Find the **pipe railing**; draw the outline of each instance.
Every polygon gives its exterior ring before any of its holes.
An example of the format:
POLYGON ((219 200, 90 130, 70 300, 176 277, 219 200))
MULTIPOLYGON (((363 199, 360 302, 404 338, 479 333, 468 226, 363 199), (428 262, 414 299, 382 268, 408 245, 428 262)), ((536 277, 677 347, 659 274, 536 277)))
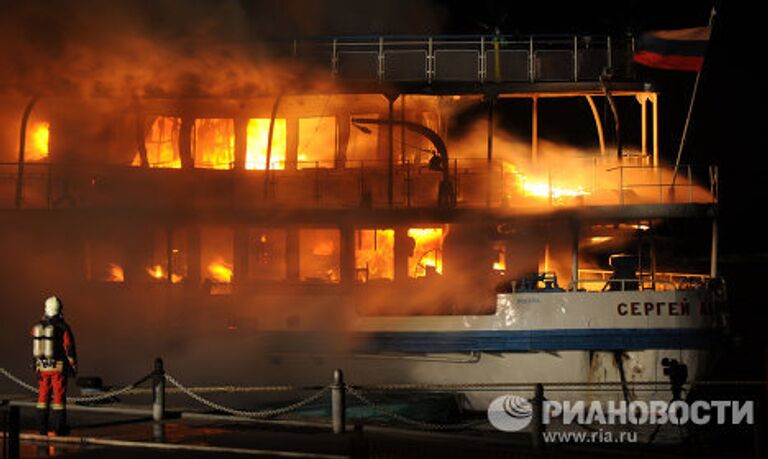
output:
POLYGON ((615 58, 626 55, 626 46, 622 41, 603 35, 542 35, 516 36, 497 34, 454 36, 380 36, 334 37, 324 39, 292 41, 286 50, 296 61, 328 66, 330 74, 338 78, 352 80, 415 82, 432 83, 436 81, 503 82, 598 81, 606 69, 612 69, 616 63, 628 68, 628 60, 615 58))
MULTIPOLYGON (((232 184, 222 196, 221 186, 211 199, 219 199, 221 208, 280 204, 287 207, 345 208, 363 205, 384 206, 387 197, 379 194, 387 189, 390 173, 394 206, 399 207, 435 207, 442 173, 430 168, 428 158, 423 161, 400 161, 389 171, 387 161, 350 159, 339 167, 330 161, 303 161, 279 164, 270 171, 268 183, 270 191, 268 198, 251 192, 254 186, 252 182, 266 177, 264 170, 237 170, 142 168, 116 164, 62 164, 46 162, 27 162, 25 171, 23 208, 82 207, 108 207, 140 203, 158 205, 163 202, 163 193, 173 189, 176 177, 195 177, 196 196, 206 196, 206 186, 216 186, 222 179, 232 184)), ((480 158, 452 158, 448 170, 457 200, 457 207, 516 207, 617 205, 692 203, 717 203, 718 175, 716 166, 707 169, 708 185, 696 183, 695 167, 686 165, 687 179, 672 184, 666 179, 670 172, 660 167, 636 166, 601 167, 601 162, 593 159, 551 168, 518 167, 510 162, 480 158)), ((2 162, 0 166, 0 208, 13 208, 15 204, 12 186, 18 180, 16 162, 2 162)))

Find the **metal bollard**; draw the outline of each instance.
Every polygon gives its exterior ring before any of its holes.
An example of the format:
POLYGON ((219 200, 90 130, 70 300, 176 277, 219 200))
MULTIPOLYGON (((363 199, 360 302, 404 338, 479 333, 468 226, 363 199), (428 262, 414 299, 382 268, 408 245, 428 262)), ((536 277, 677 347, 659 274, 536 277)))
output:
POLYGON ((346 388, 343 377, 343 373, 341 369, 334 370, 334 381, 331 387, 332 418, 333 434, 345 433, 346 413, 346 388))
POLYGON ((532 409, 532 423, 531 427, 532 445, 533 449, 541 449, 543 446, 543 436, 542 434, 544 430, 543 419, 543 412, 544 390, 542 383, 538 383, 535 387, 535 391, 532 409))
POLYGON ((18 459, 20 456, 20 407, 16 406, 8 406, 7 445, 8 458, 13 459, 18 459))
POLYGON ((162 359, 159 357, 155 359, 154 366, 154 370, 152 379, 153 389, 153 401, 152 416, 154 421, 160 421, 164 419, 165 409, 165 376, 162 359))

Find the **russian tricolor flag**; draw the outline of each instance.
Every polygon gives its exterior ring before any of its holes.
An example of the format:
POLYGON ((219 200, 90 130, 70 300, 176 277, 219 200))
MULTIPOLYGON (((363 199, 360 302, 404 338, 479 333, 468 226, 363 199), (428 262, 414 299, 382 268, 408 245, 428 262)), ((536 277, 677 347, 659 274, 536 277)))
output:
POLYGON ((641 35, 637 43, 634 58, 634 62, 650 67, 670 70, 693 71, 700 72, 711 30, 709 26, 684 29, 646 32, 641 35))

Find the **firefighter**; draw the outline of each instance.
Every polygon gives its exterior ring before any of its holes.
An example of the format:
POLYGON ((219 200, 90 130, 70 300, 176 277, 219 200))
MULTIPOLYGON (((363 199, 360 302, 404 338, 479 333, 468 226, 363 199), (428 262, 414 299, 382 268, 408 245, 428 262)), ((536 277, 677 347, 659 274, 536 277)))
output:
POLYGON ((49 403, 51 410, 51 430, 57 435, 63 435, 67 433, 66 412, 66 393, 68 377, 76 374, 77 364, 74 337, 71 330, 63 317, 63 306, 61 301, 57 296, 52 296, 45 301, 45 311, 42 320, 32 328, 34 365, 38 376, 39 388, 39 393, 36 407, 38 415, 40 433, 44 435, 49 432, 49 403))

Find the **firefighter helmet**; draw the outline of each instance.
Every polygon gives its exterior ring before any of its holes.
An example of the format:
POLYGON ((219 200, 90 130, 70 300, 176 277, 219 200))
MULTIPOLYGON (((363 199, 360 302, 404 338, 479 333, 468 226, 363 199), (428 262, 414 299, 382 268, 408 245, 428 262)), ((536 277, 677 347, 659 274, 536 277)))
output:
POLYGON ((52 297, 47 298, 45 302, 45 316, 49 318, 56 317, 62 313, 63 306, 59 298, 55 296, 50 296, 52 297))

